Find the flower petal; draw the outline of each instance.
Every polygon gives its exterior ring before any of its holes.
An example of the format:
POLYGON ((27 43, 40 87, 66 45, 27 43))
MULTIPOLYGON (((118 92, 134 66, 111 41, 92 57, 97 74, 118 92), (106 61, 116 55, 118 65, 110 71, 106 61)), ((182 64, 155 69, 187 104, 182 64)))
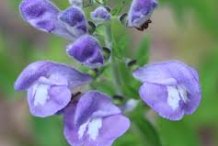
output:
POLYGON ((135 27, 140 28, 145 22, 149 20, 154 10, 157 6, 157 1, 155 0, 133 0, 128 14, 128 26, 133 27, 135 27))
POLYGON ((47 77, 47 78, 52 75, 56 75, 56 79, 57 77, 58 76, 64 76, 64 77, 68 82, 68 86, 71 88, 85 84, 91 81, 91 77, 89 75, 85 74, 82 73, 73 68, 70 67, 66 65, 55 63, 57 62, 45 61, 37 61, 27 66, 22 72, 19 76, 14 85, 14 88, 17 90, 25 90, 29 88, 35 82, 41 77, 47 77))
POLYGON ((89 35, 84 35, 79 38, 73 43, 67 46, 67 53, 72 57, 83 64, 87 66, 92 68, 96 68, 101 66, 104 64, 104 60, 103 56, 101 52, 101 47, 98 42, 95 38, 89 35))

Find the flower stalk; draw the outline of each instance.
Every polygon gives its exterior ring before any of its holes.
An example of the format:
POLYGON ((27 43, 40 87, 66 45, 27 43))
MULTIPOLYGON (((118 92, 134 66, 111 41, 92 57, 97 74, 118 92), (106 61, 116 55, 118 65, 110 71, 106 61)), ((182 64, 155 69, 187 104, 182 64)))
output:
POLYGON ((111 51, 111 56, 109 60, 111 64, 112 69, 113 81, 114 85, 116 88, 116 92, 117 92, 116 94, 122 95, 121 82, 120 75, 118 67, 119 67, 118 61, 117 63, 115 56, 114 49, 117 49, 113 47, 113 39, 112 30, 111 23, 106 23, 104 27, 105 33, 104 32, 105 43, 106 47, 110 49, 111 51))

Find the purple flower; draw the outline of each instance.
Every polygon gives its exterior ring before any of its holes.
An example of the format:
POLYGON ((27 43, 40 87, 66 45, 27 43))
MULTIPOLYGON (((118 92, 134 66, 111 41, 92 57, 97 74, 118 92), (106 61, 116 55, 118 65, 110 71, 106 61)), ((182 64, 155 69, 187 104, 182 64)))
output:
POLYGON ((92 68, 96 68, 101 66, 104 64, 104 60, 103 56, 101 52, 101 47, 98 42, 95 38, 89 35, 84 35, 79 38, 73 43, 67 46, 67 53, 72 57, 81 63, 87 66, 92 68))
POLYGON ((68 31, 72 34, 73 34, 75 38, 79 38, 78 37, 87 33, 87 24, 84 13, 83 13, 82 9, 76 6, 72 6, 70 7, 59 14, 59 18, 63 23, 63 24, 68 31))
MULTIPOLYGON (((73 16, 72 12, 73 14, 77 16, 82 16, 83 21, 85 21, 82 10, 78 8, 74 7, 68 9, 60 13, 60 11, 51 1, 47 0, 23 0, 20 5, 20 11, 23 18, 26 21, 34 27, 42 31, 55 34, 59 36, 64 37, 68 39, 73 40, 82 34, 86 33, 87 31, 85 27, 86 27, 86 22, 85 24, 81 24, 81 20, 77 23, 80 23, 74 27, 73 28, 71 24, 66 25, 62 20, 58 19, 59 14, 61 18, 68 15, 69 16, 73 16), (65 14, 64 15, 64 16, 61 15, 65 14)), ((75 17, 70 17, 67 19, 72 19, 67 21, 74 21, 75 17)))
POLYGON ((128 26, 133 27, 140 28, 148 22, 154 10, 157 6, 157 1, 155 0, 133 0, 128 14, 128 26))
POLYGON ((155 111, 161 116, 168 119, 173 120, 180 120, 184 115, 188 114, 192 114, 196 110, 200 103, 201 99, 201 92, 199 82, 199 78, 197 72, 192 68, 181 62, 177 61, 167 61, 169 62, 164 62, 156 64, 147 65, 143 67, 136 70, 133 74, 136 79, 140 80, 144 84, 139 88, 139 93, 142 99, 155 111))
POLYGON ((82 8, 83 6, 83 0, 69 0, 69 3, 72 5, 74 5, 82 8))
POLYGON ((81 96, 78 102, 71 105, 65 110, 64 117, 64 134, 66 138, 70 145, 75 146, 111 146, 114 141, 115 140, 126 132, 130 125, 129 119, 122 115, 120 109, 114 105, 109 97, 99 92, 95 91, 91 91, 86 93, 81 96))
POLYGON ((31 112, 34 116, 43 117, 50 116, 54 114, 62 109, 70 102, 71 98, 71 89, 75 89, 77 87, 87 83, 91 80, 90 76, 79 72, 73 68, 60 64, 54 62, 46 61, 39 61, 33 63, 26 67, 20 75, 15 83, 14 88, 17 90, 27 90, 28 94, 28 104, 31 112))
POLYGON ((102 23, 107 21, 111 19, 111 15, 105 7, 101 6, 97 8, 92 12, 91 13, 91 18, 97 23, 102 23))

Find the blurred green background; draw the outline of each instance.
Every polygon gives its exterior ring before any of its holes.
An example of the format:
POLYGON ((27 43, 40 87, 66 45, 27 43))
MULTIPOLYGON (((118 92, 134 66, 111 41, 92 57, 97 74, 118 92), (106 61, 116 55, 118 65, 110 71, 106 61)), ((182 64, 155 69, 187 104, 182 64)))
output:
MULTIPOLYGON (((129 44, 132 51, 136 51, 140 48, 144 47, 146 49, 150 47, 145 57, 149 57, 149 62, 174 59, 179 59, 197 68, 200 74, 203 98, 199 109, 191 116, 185 117, 182 121, 176 122, 172 122, 159 118, 151 111, 146 112, 145 116, 148 120, 140 120, 143 113, 140 108, 130 116, 135 121, 132 127, 127 134, 126 134, 115 143, 115 146, 207 146, 218 146, 218 12, 218 0, 212 0, 203 1, 197 0, 160 0, 160 4, 158 9, 152 17, 153 23, 146 32, 139 32, 135 30, 128 30, 128 41, 125 37, 124 40, 131 42, 129 44)), ((67 43, 66 40, 37 31, 23 21, 19 14, 18 7, 20 0, 1 0, 0 3, 0 146, 67 146, 62 133, 62 129, 63 125, 61 117, 55 117, 43 119, 34 118, 29 114, 24 93, 18 93, 13 90, 13 83, 18 75, 25 66, 33 61, 43 59, 49 59, 73 64, 72 60, 69 59, 65 53, 64 47, 67 43)), ((55 0, 61 8, 67 7, 67 0, 63 2, 59 0, 55 0)), ((122 34, 118 31, 117 35, 122 34)))

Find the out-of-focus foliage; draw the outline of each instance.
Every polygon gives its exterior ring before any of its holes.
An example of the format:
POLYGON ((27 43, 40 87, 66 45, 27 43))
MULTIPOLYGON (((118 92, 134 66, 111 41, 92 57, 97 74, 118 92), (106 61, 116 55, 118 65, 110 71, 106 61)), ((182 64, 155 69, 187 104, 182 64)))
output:
MULTIPOLYGON (((147 107, 144 112, 141 104, 130 116, 132 121, 132 126, 128 132, 115 143, 115 146, 160 146, 199 146, 201 144, 213 146, 218 145, 218 59, 218 45, 216 41, 218 41, 218 0, 160 0, 160 7, 167 6, 172 9, 178 22, 182 24, 187 16, 192 15, 197 22, 212 40, 213 44, 213 48, 205 48, 203 49, 213 50, 202 56, 198 64, 198 68, 200 75, 202 87, 203 99, 198 111, 193 115, 186 118, 179 122, 171 122, 166 120, 160 119, 153 123, 151 119, 146 119, 147 107)), ((9 1, 3 0, 3 3, 9 5, 10 10, 8 10, 4 17, 0 17, 0 89, 0 99, 3 100, 13 99, 13 101, 20 100, 25 94, 15 92, 13 89, 13 83, 20 71, 29 63, 35 60, 47 59, 75 64, 72 60, 69 59, 65 53, 65 48, 66 42, 61 38, 45 34, 34 30, 28 25, 24 23, 19 15, 18 7, 20 0, 11 0, 9 1), (23 30, 24 32, 19 31, 14 33, 11 29, 16 30, 23 30), (16 19, 16 21, 8 21, 9 18, 16 19), (10 26, 6 21, 11 22, 10 26)), ((116 42, 115 46, 116 60, 123 63, 118 68, 119 80, 121 91, 128 97, 138 98, 137 91, 138 83, 132 77, 129 69, 126 65, 126 61, 121 57, 120 53, 125 53, 131 59, 136 59, 141 66, 149 61, 149 47, 152 45, 149 37, 145 36, 133 52, 126 51, 131 45, 131 39, 128 35, 128 32, 123 33, 124 30, 119 23, 113 24, 114 36, 116 42), (124 84, 131 84, 128 88, 124 84)), ((32 134, 34 138, 32 145, 43 146, 67 146, 63 136, 62 121, 58 116, 53 118, 43 119, 33 118, 30 120, 32 127, 32 134)), ((93 87, 112 95, 117 89, 110 84, 114 84, 108 81, 113 71, 109 68, 110 71, 104 71, 105 79, 97 80, 93 83, 93 87)), ((112 10, 113 14, 118 14, 125 10, 122 9, 122 1, 120 5, 115 5, 115 9, 112 10)), ((54 0, 62 9, 68 5, 67 1, 54 0)), ((205 40, 199 40, 201 44, 205 40)), ((4 16, 2 12, 0 16, 4 16)), ((114 0, 113 2, 118 2, 114 0)))
POLYGON ((67 146, 67 144, 64 138, 63 133, 63 129, 62 118, 58 117, 53 117, 45 119, 33 118, 33 125, 35 133, 35 136, 36 146, 50 146, 48 145, 57 146, 67 146))
POLYGON ((218 27, 217 29, 218 21, 217 9, 218 1, 216 0, 209 0, 205 1, 193 0, 159 0, 164 4, 166 4, 173 8, 178 19, 179 17, 181 22, 182 21, 184 16, 185 15, 192 13, 194 14, 199 21, 200 24, 206 29, 210 31, 210 33, 217 37, 218 37, 218 27))

